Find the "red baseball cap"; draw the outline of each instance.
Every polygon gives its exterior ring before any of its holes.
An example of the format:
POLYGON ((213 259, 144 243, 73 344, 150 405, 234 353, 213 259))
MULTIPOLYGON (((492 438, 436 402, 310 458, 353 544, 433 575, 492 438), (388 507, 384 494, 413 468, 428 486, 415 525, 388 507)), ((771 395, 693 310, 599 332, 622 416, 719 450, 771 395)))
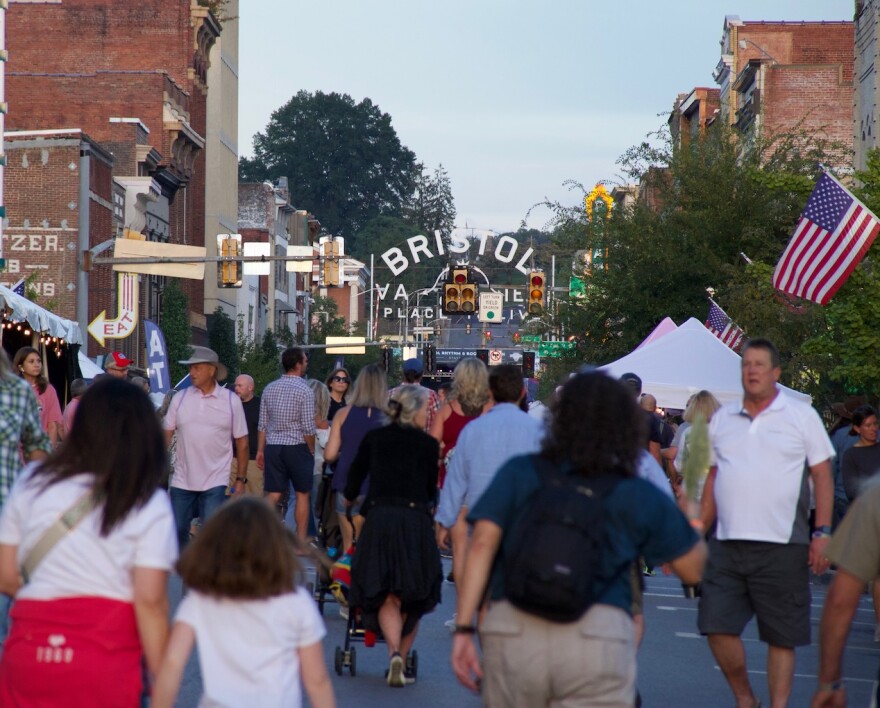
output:
POLYGON ((134 363, 133 360, 128 359, 122 352, 114 351, 107 356, 104 362, 104 369, 117 369, 122 370, 126 369, 134 363))

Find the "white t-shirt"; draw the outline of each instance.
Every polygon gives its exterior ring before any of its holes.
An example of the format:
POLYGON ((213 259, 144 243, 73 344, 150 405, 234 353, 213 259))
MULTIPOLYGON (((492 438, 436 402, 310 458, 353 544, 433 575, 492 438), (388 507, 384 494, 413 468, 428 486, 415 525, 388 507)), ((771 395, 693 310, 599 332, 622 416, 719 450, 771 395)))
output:
MULTIPOLYGON (((104 538, 99 531, 104 508, 96 508, 50 550, 40 563, 29 583, 23 586, 17 595, 18 599, 51 599, 86 596, 110 598, 129 602, 133 600, 132 573, 134 567, 171 570, 178 554, 174 518, 167 493, 159 488, 143 507, 135 509, 104 538)), ((81 474, 43 489, 44 477, 33 478, 34 465, 30 465, 16 481, 0 516, 0 544, 16 545, 19 566, 48 528, 88 491, 92 482, 91 474, 81 474)))
POLYGON ((301 706, 300 667, 297 649, 320 642, 327 632, 313 600, 302 587, 294 592, 262 600, 217 599, 191 590, 179 605, 175 621, 189 625, 195 632, 204 687, 200 708, 212 708, 249 706, 289 708, 301 706))
POLYGON ((752 420, 744 411, 741 400, 724 406, 714 414, 709 427, 713 465, 718 466, 714 489, 718 520, 717 539, 722 540, 743 540, 806 544, 810 543, 808 521, 810 495, 807 468, 832 458, 835 452, 819 416, 811 406, 780 391, 770 405, 752 420))

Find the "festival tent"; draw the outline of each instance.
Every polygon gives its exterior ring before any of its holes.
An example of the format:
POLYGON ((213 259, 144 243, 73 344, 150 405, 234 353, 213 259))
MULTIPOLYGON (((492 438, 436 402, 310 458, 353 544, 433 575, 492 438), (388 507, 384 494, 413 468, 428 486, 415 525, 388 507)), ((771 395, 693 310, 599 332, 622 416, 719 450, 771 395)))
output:
MULTIPOLYGON (((684 409, 690 396, 704 389, 714 394, 722 404, 742 398, 740 356, 724 344, 695 318, 691 318, 675 330, 615 361, 599 368, 615 378, 632 371, 642 379, 643 392, 653 394, 657 399, 658 405, 665 408, 684 409)), ((780 385, 783 392, 810 402, 811 397, 780 385)))
POLYGON ((677 329, 677 326, 671 318, 666 316, 652 331, 636 348, 638 350, 655 341, 666 334, 677 329))

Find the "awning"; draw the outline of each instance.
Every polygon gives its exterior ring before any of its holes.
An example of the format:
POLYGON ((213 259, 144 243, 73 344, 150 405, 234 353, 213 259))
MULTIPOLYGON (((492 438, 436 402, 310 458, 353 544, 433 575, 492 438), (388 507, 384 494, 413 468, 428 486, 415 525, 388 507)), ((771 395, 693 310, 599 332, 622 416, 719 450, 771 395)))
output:
POLYGON ((0 306, 6 310, 8 319, 16 321, 26 321, 36 330, 40 332, 46 332, 53 337, 63 338, 66 343, 83 345, 82 332, 77 322, 60 317, 31 301, 17 294, 8 287, 0 285, 0 306))

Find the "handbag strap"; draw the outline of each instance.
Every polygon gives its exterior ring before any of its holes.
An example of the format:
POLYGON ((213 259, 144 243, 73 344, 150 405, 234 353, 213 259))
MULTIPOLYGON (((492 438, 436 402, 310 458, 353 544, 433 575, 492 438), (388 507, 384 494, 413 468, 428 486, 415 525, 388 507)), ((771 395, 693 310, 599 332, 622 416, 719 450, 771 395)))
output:
POLYGON ((27 584, 39 564, 55 545, 69 533, 96 507, 97 503, 95 496, 91 490, 80 498, 69 508, 43 534, 28 554, 21 567, 21 573, 24 583, 27 584))

